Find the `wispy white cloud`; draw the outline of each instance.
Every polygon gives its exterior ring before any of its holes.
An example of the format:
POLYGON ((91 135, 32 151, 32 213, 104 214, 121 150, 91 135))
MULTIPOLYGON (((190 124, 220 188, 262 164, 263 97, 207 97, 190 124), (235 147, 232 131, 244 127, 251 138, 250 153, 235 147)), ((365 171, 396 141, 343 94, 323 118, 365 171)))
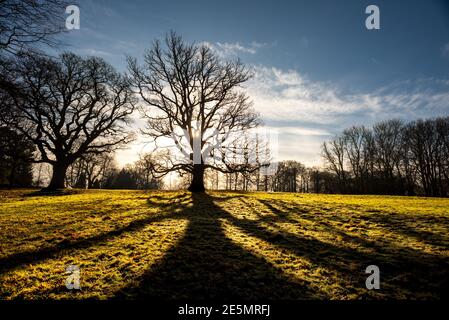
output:
POLYGON ((267 129, 272 131, 276 130, 278 132, 282 134, 295 135, 318 136, 329 136, 333 134, 328 131, 329 130, 322 129, 308 128, 293 126, 283 126, 279 127, 271 126, 266 126, 267 129))
POLYGON ((253 100, 255 109, 259 112, 267 124, 275 123, 274 127, 279 133, 279 158, 284 159, 297 159, 309 165, 321 165, 320 152, 320 147, 323 141, 347 127, 353 125, 370 125, 376 122, 388 119, 396 118, 407 120, 437 116, 443 116, 449 114, 449 84, 448 80, 428 79, 422 79, 398 83, 380 88, 374 92, 353 94, 348 94, 332 83, 313 81, 296 70, 283 70, 259 66, 253 68, 254 78, 247 84, 246 89, 249 95, 253 100))
POLYGON ((254 67, 254 78, 248 83, 247 88, 249 94, 253 99, 256 107, 268 120, 285 121, 298 121, 329 125, 345 119, 354 122, 355 118, 365 122, 369 118, 373 120, 401 116, 405 118, 414 118, 429 115, 440 115, 449 110, 449 85, 448 81, 433 79, 404 83, 394 86, 385 86, 371 93, 347 94, 331 83, 313 81, 295 70, 284 71, 276 68, 254 67))
POLYGON ((378 111, 378 104, 376 100, 368 95, 352 96, 345 96, 333 85, 329 83, 323 83, 311 81, 297 71, 293 70, 284 71, 275 68, 259 67, 254 67, 254 77, 248 84, 247 88, 249 95, 253 98, 255 106, 267 120, 286 121, 297 121, 321 124, 327 124, 334 123, 338 116, 350 115, 359 112, 367 112, 372 113, 378 111))
POLYGON ((79 54, 83 55, 94 56, 109 57, 115 55, 113 54, 105 51, 92 48, 83 48, 79 49, 75 49, 74 51, 75 51, 79 54))
POLYGON ((238 42, 231 43, 225 42, 224 43, 218 42, 213 43, 209 42, 203 42, 203 44, 209 47, 216 52, 219 56, 224 57, 233 57, 243 53, 244 54, 248 54, 255 55, 259 49, 267 46, 267 43, 260 43, 254 41, 247 45, 242 44, 238 42))

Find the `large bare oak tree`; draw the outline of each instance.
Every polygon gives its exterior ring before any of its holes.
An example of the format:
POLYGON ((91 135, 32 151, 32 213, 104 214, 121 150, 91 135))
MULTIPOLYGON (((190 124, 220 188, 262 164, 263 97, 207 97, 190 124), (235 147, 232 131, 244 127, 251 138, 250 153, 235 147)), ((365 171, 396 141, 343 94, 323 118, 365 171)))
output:
POLYGON ((6 101, 12 112, 1 114, 2 121, 13 127, 35 144, 40 154, 36 162, 44 162, 52 165, 54 171, 48 189, 63 188, 67 168, 76 160, 82 156, 101 153, 120 147, 129 142, 133 136, 128 131, 129 116, 134 110, 135 98, 130 88, 129 81, 103 60, 95 57, 83 58, 71 53, 64 53, 57 58, 53 58, 31 54, 22 54, 10 62, 15 64, 10 69, 11 86, 1 88, 2 101, 6 101))
POLYGON ((147 128, 144 132, 156 141, 161 138, 167 138, 173 140, 182 158, 177 160, 172 153, 163 166, 155 168, 156 173, 166 173, 171 171, 186 172, 192 174, 191 184, 189 190, 193 192, 204 192, 204 171, 209 168, 223 172, 229 172, 237 170, 246 170, 248 166, 231 166, 224 151, 235 142, 235 137, 241 137, 250 129, 258 126, 259 116, 254 111, 248 97, 240 87, 252 75, 240 61, 222 61, 212 49, 205 45, 188 43, 172 31, 166 37, 165 42, 155 41, 151 49, 146 51, 143 65, 139 65, 136 59, 128 58, 129 68, 133 82, 144 104, 143 113, 147 121, 147 128))

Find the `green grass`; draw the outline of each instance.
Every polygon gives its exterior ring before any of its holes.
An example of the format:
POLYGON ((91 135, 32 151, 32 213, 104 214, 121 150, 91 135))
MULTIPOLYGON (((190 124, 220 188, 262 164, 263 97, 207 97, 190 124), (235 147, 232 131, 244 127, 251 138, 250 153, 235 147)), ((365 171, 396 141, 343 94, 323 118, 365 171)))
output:
POLYGON ((437 299, 446 294, 449 271, 449 199, 405 197, 213 192, 203 195, 193 195, 186 192, 76 191, 71 194, 55 196, 37 196, 30 190, 0 191, 0 299, 158 298, 165 299, 197 298, 294 299, 437 299), (65 287, 66 269, 70 265, 78 265, 81 271, 81 290, 69 290, 65 287), (365 268, 372 264, 379 266, 381 273, 381 290, 367 290, 365 268))

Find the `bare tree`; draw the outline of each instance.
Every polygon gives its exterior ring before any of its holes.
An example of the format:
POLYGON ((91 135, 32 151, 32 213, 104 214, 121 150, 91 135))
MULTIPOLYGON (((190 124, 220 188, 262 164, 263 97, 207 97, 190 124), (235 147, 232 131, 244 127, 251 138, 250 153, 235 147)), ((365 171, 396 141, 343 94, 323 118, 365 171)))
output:
POLYGON ((85 168, 83 158, 79 158, 76 160, 68 167, 65 180, 65 183, 67 186, 74 187, 86 188, 86 183, 85 168))
POLYGON ((395 173, 400 173, 394 170, 399 166, 400 156, 400 149, 397 148, 400 144, 401 134, 403 125, 400 120, 390 120, 375 124, 373 128, 374 136, 374 140, 376 145, 377 157, 376 155, 378 169, 385 180, 391 183, 394 177, 395 173))
POLYGON ((449 191, 448 169, 449 170, 447 157, 448 153, 449 129, 449 118, 438 118, 434 120, 419 120, 414 122, 409 125, 408 136, 408 142, 410 146, 411 155, 422 186, 426 195, 431 196, 447 196, 449 191))
POLYGON ((245 171, 247 166, 230 166, 224 153, 227 147, 232 143, 233 137, 242 135, 247 130, 256 127, 259 123, 258 116, 254 111, 248 98, 238 87, 250 78, 250 73, 240 61, 221 61, 211 49, 204 45, 189 44, 183 41, 181 37, 172 32, 165 38, 165 48, 160 41, 155 41, 151 49, 146 52, 143 66, 139 66, 136 59, 128 58, 129 68, 134 84, 146 106, 143 113, 148 122, 146 134, 156 141, 162 137, 171 139, 182 155, 182 159, 176 159, 172 154, 165 168, 159 168, 159 173, 164 174, 171 171, 181 171, 190 173, 193 178, 188 190, 195 192, 204 191, 204 172, 208 167, 222 172, 245 171))
MULTIPOLYGON (((424 120, 417 120, 406 125, 400 120, 390 120, 376 123, 372 130, 361 127, 353 127, 346 130, 329 143, 325 143, 323 149, 323 156, 328 163, 330 171, 340 180, 343 172, 345 176, 346 184, 336 188, 332 187, 330 183, 328 190, 332 189, 338 192, 345 192, 387 194, 404 194, 408 195, 423 194, 429 196, 447 196, 449 192, 449 117, 424 120)), ((326 177, 327 181, 332 182, 330 177, 326 177)), ((319 177, 315 173, 315 178, 319 177)))
POLYGON ((101 188, 108 170, 113 164, 114 160, 114 156, 112 152, 108 151, 106 152, 97 154, 91 153, 84 155, 75 161, 68 169, 68 173, 66 179, 69 185, 73 187, 80 187, 89 189, 96 188, 101 188))
POLYGON ((363 188, 363 181, 364 175, 366 171, 366 166, 364 154, 365 153, 364 148, 366 146, 365 141, 366 133, 366 129, 363 127, 358 127, 354 126, 350 128, 343 131, 343 135, 345 142, 345 150, 347 154, 351 169, 353 175, 356 183, 361 188, 363 188))
POLYGON ((439 168, 439 179, 441 187, 441 195, 449 195, 449 117, 444 118, 437 118, 435 121, 437 139, 438 143, 437 160, 437 164, 439 168))
POLYGON ((82 157, 86 174, 87 186, 88 189, 95 188, 101 188, 101 183, 104 179, 105 174, 113 162, 115 157, 109 152, 106 152, 98 154, 89 153, 82 157))
POLYGON ((97 154, 121 147, 133 138, 128 132, 129 116, 133 111, 135 100, 128 81, 101 58, 91 57, 86 59, 70 53, 64 53, 57 59, 31 54, 20 55, 16 61, 13 87, 18 89, 1 88, 2 94, 8 95, 12 99, 13 116, 4 118, 1 114, 2 120, 23 134, 36 145, 40 155, 35 161, 50 163, 53 168, 52 178, 48 188, 53 189, 63 188, 67 169, 76 159, 89 154, 97 154))
POLYGON ((37 47, 42 44, 52 46, 59 44, 56 35, 64 31, 65 8, 70 4, 74 4, 74 1, 58 0, 0 0, 0 55, 7 54, 11 54, 15 55, 22 51, 37 51, 37 47))
POLYGON ((345 166, 346 162, 346 156, 345 147, 346 143, 345 138, 341 136, 337 136, 327 144, 326 141, 323 145, 323 152, 322 154, 330 169, 332 171, 335 173, 339 181, 342 186, 342 190, 345 190, 346 193, 346 178, 347 178, 345 166))
MULTIPOLYGON (((273 176, 272 187, 272 191, 291 192, 297 192, 299 188, 298 187, 298 182, 302 182, 300 183, 303 184, 306 182, 304 178, 306 171, 305 166, 299 162, 290 160, 291 161, 283 161, 279 162, 276 174, 273 176)), ((304 185, 300 186, 301 191, 307 192, 303 186, 304 185)))
POLYGON ((155 165, 157 161, 158 153, 146 153, 148 154, 141 155, 139 160, 134 163, 133 168, 134 174, 136 178, 137 184, 138 189, 158 189, 162 188, 162 180, 157 178, 157 176, 154 171, 155 165))

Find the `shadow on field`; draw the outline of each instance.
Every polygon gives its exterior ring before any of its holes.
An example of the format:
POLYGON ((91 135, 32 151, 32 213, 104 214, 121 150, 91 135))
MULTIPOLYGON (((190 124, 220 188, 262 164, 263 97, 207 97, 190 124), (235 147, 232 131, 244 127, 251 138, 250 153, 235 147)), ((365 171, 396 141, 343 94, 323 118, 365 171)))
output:
POLYGON ((24 194, 24 197, 43 197, 47 196, 51 197, 56 196, 63 196, 79 194, 81 193, 81 190, 77 189, 64 189, 48 190, 44 188, 45 189, 41 189, 24 194))
POLYGON ((213 198, 206 194, 192 194, 192 206, 185 206, 179 216, 189 220, 185 234, 175 247, 168 251, 159 263, 152 266, 140 280, 137 285, 128 286, 115 294, 117 298, 187 299, 230 299, 234 298, 249 299, 309 299, 323 297, 323 295, 313 291, 306 282, 300 283, 287 278, 282 272, 263 259, 247 251, 227 238, 218 219, 230 217, 229 213, 220 208, 215 202, 229 200, 231 197, 221 198, 213 198))
POLYGON ((385 213, 347 215, 324 211, 318 214, 312 206, 287 203, 281 200, 250 199, 243 195, 236 194, 232 196, 183 193, 174 197, 170 194, 152 195, 147 200, 148 206, 160 208, 160 212, 117 226, 112 230, 99 233, 77 240, 66 240, 35 250, 23 251, 0 259, 0 273, 66 254, 70 250, 90 248, 130 232, 142 230, 150 224, 160 222, 166 219, 186 219, 188 224, 182 238, 139 278, 132 279, 127 286, 112 294, 116 299, 273 299, 328 299, 338 297, 380 299, 390 298, 411 299, 448 298, 448 284, 449 266, 446 239, 429 232, 420 232, 419 224, 444 228, 449 225, 447 220, 432 221, 430 217, 418 217, 411 219, 405 215, 389 215, 385 213), (370 229, 405 235, 422 243, 440 247, 442 254, 432 254, 419 247, 412 248, 394 238, 378 236, 374 238, 364 237, 362 232, 353 233, 346 229, 347 225, 360 228, 367 223, 370 229), (365 268, 372 264, 379 266, 381 273, 381 290, 368 291, 365 287, 365 268), (233 241, 225 231, 225 226, 230 226, 232 230, 238 230, 237 235, 232 234, 233 241), (257 243, 265 243, 270 250, 259 248, 257 243), (306 265, 298 265, 298 258, 307 261, 306 265), (287 269, 295 274, 296 278, 286 274, 287 269))
POLYGON ((149 216, 151 217, 135 220, 124 226, 102 233, 89 237, 78 240, 63 240, 51 246, 41 248, 37 250, 22 251, 9 256, 0 258, 0 273, 6 272, 10 270, 14 269, 23 265, 40 262, 45 260, 65 253, 70 250, 83 249, 100 244, 123 234, 127 232, 131 232, 139 230, 143 228, 147 225, 165 219, 165 216, 149 216))
MULTIPOLYGON (((347 294, 353 293, 360 297, 380 298, 385 297, 408 298, 428 298, 432 296, 447 297, 448 261, 440 257, 410 248, 400 247, 394 244, 379 244, 370 239, 354 236, 331 225, 326 219, 338 219, 337 215, 330 215, 318 222, 326 233, 343 238, 345 242, 356 246, 341 246, 281 230, 267 230, 261 223, 274 225, 283 222, 297 225, 298 221, 292 218, 292 208, 283 207, 283 202, 257 200, 273 214, 263 216, 253 208, 254 212, 259 218, 255 220, 237 217, 215 204, 235 198, 249 208, 244 197, 238 195, 224 198, 210 196, 206 194, 192 194, 191 206, 182 206, 182 211, 177 216, 188 219, 189 223, 184 237, 156 264, 151 267, 142 278, 116 293, 116 298, 182 299, 186 298, 201 299, 324 299, 332 297, 332 293, 320 290, 319 286, 310 284, 304 279, 295 279, 288 277, 279 269, 264 259, 241 247, 226 236, 219 220, 224 220, 247 235, 274 245, 279 250, 279 254, 294 254, 311 262, 313 267, 327 270, 330 278, 322 280, 334 282, 347 294), (381 270, 382 291, 369 291, 364 287, 366 278, 365 269, 370 264, 378 265, 381 270)), ((293 213, 299 217, 311 220, 321 219, 303 208, 298 211, 293 213)), ((184 196, 161 205, 170 210, 177 208, 186 198, 184 196)), ((164 197, 155 200, 162 201, 164 197)))
MULTIPOLYGON (((215 203, 229 201, 231 197, 220 198, 202 194, 192 194, 191 206, 184 206, 179 216, 190 221, 183 239, 156 264, 151 267, 141 279, 116 293, 117 298, 181 299, 185 298, 202 299, 230 299, 234 298, 253 299, 321 299, 331 298, 334 293, 321 290, 316 284, 312 285, 304 279, 292 279, 263 258, 241 247, 226 236, 219 220, 224 220, 247 235, 274 245, 279 250, 279 254, 294 254, 310 261, 313 267, 328 271, 329 279, 323 277, 323 281, 335 282, 346 295, 354 294, 359 297, 374 298, 396 297, 401 299, 414 298, 447 297, 448 260, 422 251, 393 244, 379 244, 369 239, 352 235, 330 224, 326 219, 338 219, 337 215, 332 214, 323 219, 300 208, 300 212, 293 213, 304 219, 317 220, 322 231, 334 236, 343 238, 345 242, 353 245, 340 246, 336 243, 323 242, 316 238, 294 234, 284 230, 267 230, 261 223, 269 224, 281 223, 298 224, 298 220, 292 219, 292 208, 283 207, 283 202, 257 200, 273 214, 263 216, 253 208, 254 213, 260 217, 256 220, 236 217, 215 203), (365 287, 365 268, 372 264, 378 265, 381 271, 382 290, 367 291, 365 287)), ((180 198, 173 202, 164 204, 169 208, 179 208, 179 203, 186 198, 180 198)), ((250 207, 242 196, 236 195, 237 200, 243 203, 246 208, 250 207)))
MULTIPOLYGON (((337 272, 342 280, 347 281, 348 289, 363 286, 367 275, 363 272, 368 265, 377 265, 381 271, 382 290, 377 293, 387 296, 402 296, 402 298, 423 298, 433 294, 442 298, 449 298, 449 259, 443 255, 432 254, 396 243, 352 235, 345 230, 343 226, 338 227, 330 223, 331 221, 346 222, 348 218, 338 214, 329 214, 324 216, 299 208, 292 209, 282 201, 274 201, 258 200, 276 216, 273 220, 271 216, 263 217, 258 221, 300 223, 289 218, 287 213, 293 213, 299 218, 318 224, 317 230, 328 234, 335 238, 340 237, 344 242, 352 245, 339 246, 331 243, 326 243, 314 238, 303 239, 297 235, 283 231, 276 244, 279 248, 288 250, 306 258, 315 264, 337 272)), ((448 247, 443 242, 443 238, 437 234, 418 230, 412 224, 418 222, 422 219, 430 226, 429 217, 418 217, 414 220, 404 215, 380 213, 372 215, 365 215, 360 218, 366 220, 386 231, 405 235, 434 246, 441 246, 445 251, 448 247)), ((243 221, 246 226, 245 230, 260 238, 268 241, 274 235, 268 231, 261 231, 253 221, 243 221)), ((376 295, 376 291, 371 291, 371 296, 376 295)))

